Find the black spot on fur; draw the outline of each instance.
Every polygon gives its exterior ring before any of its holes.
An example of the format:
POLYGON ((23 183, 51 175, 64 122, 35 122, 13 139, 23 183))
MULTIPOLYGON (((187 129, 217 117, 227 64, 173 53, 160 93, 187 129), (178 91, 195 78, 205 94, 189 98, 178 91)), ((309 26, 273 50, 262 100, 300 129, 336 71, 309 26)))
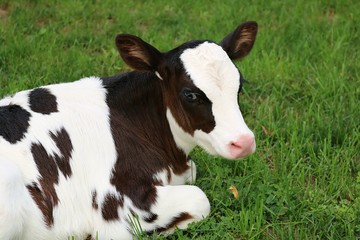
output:
POLYGON ((148 217, 144 218, 144 221, 148 223, 151 223, 157 220, 158 219, 158 215, 153 213, 151 213, 148 217))
POLYGON ((49 90, 44 88, 39 88, 32 90, 29 95, 29 101, 30 107, 32 111, 44 114, 49 114, 58 111, 56 97, 52 94, 51 94, 49 90))
POLYGON ((118 220, 119 218, 118 211, 118 207, 123 207, 123 198, 110 193, 106 195, 102 206, 102 215, 105 220, 109 221, 114 220, 118 220))
POLYGON ((0 135, 7 141, 14 144, 22 139, 27 131, 29 125, 29 121, 31 114, 21 107, 17 105, 11 105, 7 106, 0 106, 0 135))

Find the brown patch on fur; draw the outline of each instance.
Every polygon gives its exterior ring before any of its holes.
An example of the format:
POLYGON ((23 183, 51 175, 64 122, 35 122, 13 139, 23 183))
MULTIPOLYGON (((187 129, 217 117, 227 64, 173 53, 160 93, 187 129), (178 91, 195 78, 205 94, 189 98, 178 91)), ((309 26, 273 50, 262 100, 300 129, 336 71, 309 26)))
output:
POLYGON ((63 174, 66 178, 71 176, 72 172, 70 164, 70 159, 72 155, 73 148, 71 140, 69 135, 66 130, 63 127, 60 131, 55 134, 51 133, 50 134, 51 137, 60 151, 62 155, 61 157, 56 155, 55 156, 55 160, 58 167, 63 174))
POLYGON ((113 220, 117 220, 119 219, 118 210, 119 207, 123 207, 123 199, 118 196, 114 195, 115 194, 108 193, 105 197, 102 206, 102 215, 105 220, 109 221, 113 220))
POLYGON ((163 81, 164 87, 164 95, 165 103, 168 107, 170 109, 171 113, 183 130, 191 135, 193 135, 196 130, 201 130, 207 133, 211 132, 215 126, 215 120, 212 111, 212 103, 201 90, 196 87, 189 78, 184 72, 184 69, 177 73, 178 69, 171 69, 174 71, 171 75, 174 77, 168 81, 163 81), (201 103, 191 103, 187 102, 181 94, 181 92, 184 87, 188 88, 195 92, 199 94, 202 98, 201 103))
POLYGON ((162 66, 160 72, 167 72, 167 81, 163 81, 163 86, 164 100, 171 112, 173 116, 184 131, 192 135, 194 134, 195 130, 201 130, 207 133, 211 132, 215 126, 215 120, 212 111, 212 103, 200 89, 195 86, 193 82, 185 72, 183 65, 179 59, 170 61, 173 65, 173 61, 177 61, 175 66, 162 66), (200 99, 199 102, 189 103, 182 94, 184 88, 190 89, 193 92, 197 93, 200 99))
MULTIPOLYGON (((35 182, 31 184, 33 185, 28 185, 26 186, 34 201, 36 203, 43 215, 44 220, 47 226, 50 227, 52 226, 54 222, 53 213, 54 201, 53 197, 48 195, 44 194, 43 193, 35 182)), ((56 204, 57 202, 57 196, 56 198, 56 204)))
POLYGON ((186 212, 182 212, 177 216, 172 219, 169 224, 168 224, 164 227, 158 228, 154 231, 156 232, 164 232, 170 230, 174 228, 180 223, 182 222, 194 218, 190 214, 186 212))
POLYGON ((54 187, 54 185, 58 183, 58 169, 53 158, 49 156, 44 148, 41 144, 32 144, 31 151, 40 174, 39 182, 41 186, 42 191, 37 187, 27 187, 32 196, 34 200, 42 212, 45 221, 48 227, 52 226, 54 220, 53 217, 53 209, 58 203, 58 197, 54 187))
POLYGON ((57 134, 50 133, 51 138, 53 139, 62 155, 61 157, 56 155, 54 156, 50 156, 41 144, 31 144, 31 152, 38 169, 40 177, 39 181, 41 189, 35 183, 32 185, 27 187, 32 197, 42 212, 45 221, 49 228, 53 223, 53 208, 57 205, 59 200, 55 189, 55 185, 58 184, 59 176, 59 168, 66 178, 71 175, 71 169, 69 163, 69 159, 71 158, 72 146, 70 138, 65 129, 61 129, 57 134))
POLYGON ((44 147, 40 144, 32 144, 31 149, 32 154, 40 175, 39 183, 40 183, 44 195, 49 198, 54 205, 57 205, 58 201, 58 198, 55 190, 54 185, 58 183, 58 178, 59 176, 58 169, 54 160, 51 156, 49 156, 44 147))
POLYGON ((120 75, 118 79, 112 78, 103 81, 108 91, 107 101, 110 108, 110 120, 111 128, 117 152, 117 161, 114 167, 110 181, 116 188, 118 192, 127 196, 132 200, 135 206, 143 210, 149 210, 151 205, 155 203, 157 194, 155 186, 160 184, 157 180, 153 178, 154 174, 165 170, 170 171, 170 166, 176 174, 184 173, 188 168, 186 156, 175 144, 168 122, 165 115, 166 109, 163 102, 161 90, 157 77, 152 73, 145 73, 134 72, 124 75, 120 75))

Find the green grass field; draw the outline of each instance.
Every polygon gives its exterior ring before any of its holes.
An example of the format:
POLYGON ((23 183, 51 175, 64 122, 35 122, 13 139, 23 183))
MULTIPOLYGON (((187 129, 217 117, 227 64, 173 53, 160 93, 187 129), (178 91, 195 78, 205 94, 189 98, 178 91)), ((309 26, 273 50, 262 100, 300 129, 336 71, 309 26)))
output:
MULTIPOLYGON (((202 222, 192 225, 186 230, 179 230, 165 239, 360 239, 360 24, 360 1, 327 1, 323 0, 307 1, 296 0, 278 1, 122 1, 99 0, 87 1, 36 1, 0 0, 0 96, 46 84, 73 81, 86 76, 107 76, 130 70, 119 57, 114 44, 114 37, 120 33, 132 33, 165 51, 191 39, 208 39, 219 41, 244 20, 256 20, 259 24, 258 38, 250 55, 237 64, 248 81, 240 98, 241 108, 248 126, 256 133, 257 151, 249 158, 235 162, 209 156, 198 148, 191 154, 198 167, 197 185, 205 191, 213 207, 210 216, 202 222), (239 195, 237 200, 228 189, 232 184, 237 188, 239 195)), ((166 238, 154 235, 144 239, 166 238)))

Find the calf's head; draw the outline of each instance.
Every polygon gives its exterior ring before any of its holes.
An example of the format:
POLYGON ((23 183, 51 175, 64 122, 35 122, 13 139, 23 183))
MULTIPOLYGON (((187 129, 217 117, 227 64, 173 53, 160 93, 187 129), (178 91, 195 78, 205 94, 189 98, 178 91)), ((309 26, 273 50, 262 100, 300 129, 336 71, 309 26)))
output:
POLYGON ((116 44, 121 56, 128 65, 136 70, 143 71, 151 71, 155 73, 162 88, 164 103, 167 110, 166 114, 176 143, 179 147, 187 153, 197 144, 211 154, 218 155, 230 159, 236 159, 244 157, 254 152, 256 147, 254 135, 244 121, 238 105, 238 96, 243 79, 239 71, 232 61, 245 57, 250 51, 254 43, 257 31, 257 22, 245 22, 237 27, 234 31, 229 34, 218 44, 211 41, 190 41, 168 52, 163 53, 134 35, 123 34, 116 36, 116 44))

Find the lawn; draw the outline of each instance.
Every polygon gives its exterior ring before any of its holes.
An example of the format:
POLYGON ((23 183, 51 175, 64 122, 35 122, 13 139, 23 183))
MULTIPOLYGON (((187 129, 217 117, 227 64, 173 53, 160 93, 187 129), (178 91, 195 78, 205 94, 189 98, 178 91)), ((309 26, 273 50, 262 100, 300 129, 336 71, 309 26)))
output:
MULTIPOLYGON (((259 24, 258 38, 250 55, 237 64, 247 81, 240 96, 240 106, 248 126, 256 133, 257 149, 255 154, 241 161, 229 161, 216 157, 211 157, 200 149, 195 149, 191 155, 197 164, 198 178, 196 185, 205 191, 210 200, 212 208, 210 216, 202 222, 192 225, 186 230, 179 230, 165 239, 360 239, 360 25, 360 1, 289 0, 285 1, 207 1, 112 1, 108 0, 76 1, 38 1, 0 0, 0 96, 46 84, 73 81, 86 76, 110 76, 130 69, 124 65, 115 48, 114 37, 120 33, 131 33, 137 35, 164 51, 169 50, 186 41, 194 39, 208 39, 219 41, 244 20, 256 20, 259 24), (239 197, 235 198, 229 189, 232 185, 237 188, 239 197)), ((166 238, 154 235, 144 239, 166 238)))

